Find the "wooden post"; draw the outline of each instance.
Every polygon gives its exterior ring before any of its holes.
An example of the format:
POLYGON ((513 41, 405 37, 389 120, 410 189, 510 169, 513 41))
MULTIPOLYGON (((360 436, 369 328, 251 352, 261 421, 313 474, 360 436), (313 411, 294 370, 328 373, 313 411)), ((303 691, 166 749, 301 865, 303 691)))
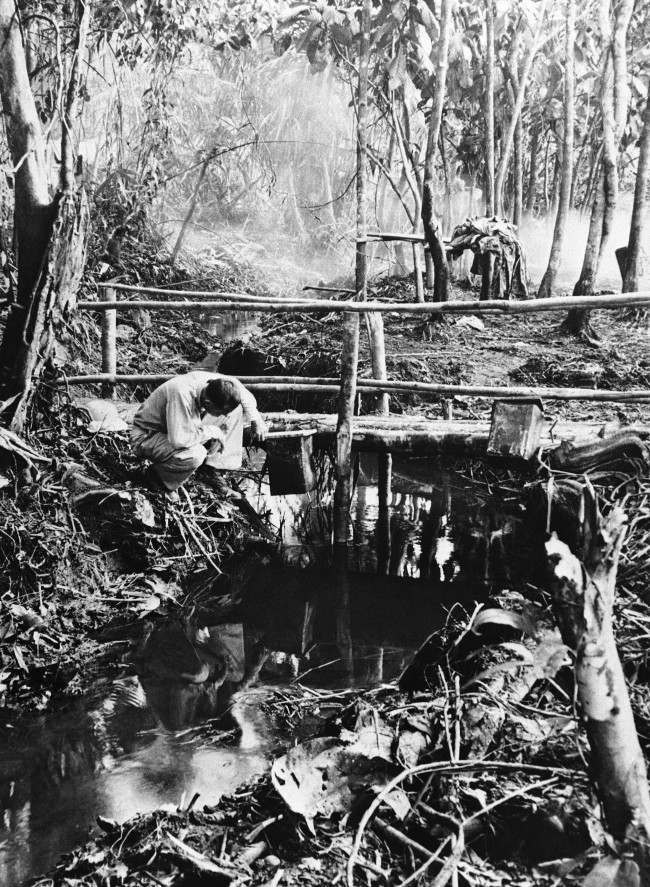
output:
MULTIPOLYGON (((346 544, 348 539, 349 511, 351 496, 353 417, 356 394, 359 344, 359 315, 351 312, 344 315, 341 366, 341 380, 338 409, 337 440, 337 477, 334 498, 334 544, 346 544)), ((365 301, 367 292, 367 231, 366 208, 366 168, 368 81, 368 60, 371 0, 363 0, 359 53, 359 67, 357 115, 357 176, 356 181, 357 215, 356 268, 355 286, 356 298, 365 301)))
MULTIPOLYGON (((116 335, 117 309, 108 309, 102 312, 101 327, 102 372, 113 375, 117 374, 117 358, 116 335)), ((103 287, 100 291, 100 297, 102 301, 111 302, 116 300, 115 290, 103 287)), ((105 382, 102 387, 102 396, 115 398, 115 382, 105 382)))
POLYGON ((426 247, 424 252, 425 262, 425 266, 426 288, 429 290, 433 290, 435 281, 433 259, 430 251, 426 247))
POLYGON ((420 247, 420 244, 414 242, 412 245, 412 251, 415 283, 416 301, 422 304, 425 300, 424 293, 420 247))
MULTIPOLYGON (((368 335, 373 378, 387 381, 387 374, 385 348, 384 325, 383 318, 380 313, 370 313, 365 315, 366 326, 368 335)), ((389 396, 387 392, 378 396, 376 400, 375 412, 380 415, 389 415, 389 396)))

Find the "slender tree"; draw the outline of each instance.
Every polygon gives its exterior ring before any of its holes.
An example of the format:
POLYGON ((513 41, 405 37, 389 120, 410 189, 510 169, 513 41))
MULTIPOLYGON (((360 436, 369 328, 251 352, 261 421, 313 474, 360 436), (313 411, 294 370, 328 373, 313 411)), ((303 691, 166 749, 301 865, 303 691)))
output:
POLYGON ((640 287, 640 280, 644 270, 643 263, 643 245, 648 243, 648 207, 647 194, 650 183, 650 81, 644 115, 641 137, 633 207, 625 265, 623 292, 630 292, 637 291, 640 287))
POLYGON ((525 206, 526 213, 531 214, 534 208, 537 188, 537 161, 540 138, 540 126, 534 125, 531 136, 529 168, 525 206))
POLYGON ((523 149, 524 140, 523 133, 523 122, 520 114, 515 132, 514 153, 514 197, 513 220, 514 225, 518 229, 521 224, 523 209, 523 158, 524 154, 523 149))
POLYGON ((494 41, 494 0, 486 0, 486 12, 485 16, 486 28, 485 89, 485 123, 486 177, 486 195, 485 199, 486 215, 490 216, 494 215, 495 209, 495 149, 494 116, 495 60, 494 41))
POLYGON ((503 190, 514 142, 516 127, 522 112, 531 69, 540 44, 540 40, 543 30, 549 0, 543 0, 537 28, 525 59, 521 73, 518 79, 518 87, 514 107, 501 148, 501 153, 495 179, 495 198, 497 214, 503 214, 503 190))
POLYGON ((566 5, 565 38, 564 110, 564 130, 560 194, 551 249, 547 268, 539 287, 538 298, 553 296, 557 274, 559 269, 567 219, 570 207, 572 184, 574 145, 575 115, 574 93, 575 94, 575 0, 567 0, 566 5))
MULTIPOLYGON (((352 467, 352 445, 354 404, 356 399, 359 341, 359 314, 347 312, 344 316, 341 367, 341 384, 338 407, 337 440, 337 479, 334 497, 334 540, 340 545, 347 543, 352 467)), ((366 211, 367 189, 367 131, 369 47, 371 0, 363 0, 359 49, 359 64, 357 102, 356 195, 357 220, 355 289, 357 298, 365 301, 367 290, 367 224, 366 211)))
MULTIPOLYGON (((602 162, 592 206, 589 232, 581 272, 573 290, 574 295, 589 295, 593 294, 600 264, 609 237, 618 196, 618 151, 620 138, 627 116, 629 97, 627 82, 626 38, 633 6, 632 0, 623 0, 617 5, 613 31, 610 20, 610 0, 600 0, 599 14, 602 49, 600 104, 602 123, 602 162)), ((562 327, 568 332, 580 335, 593 342, 594 336, 589 324, 589 312, 584 309, 571 309, 562 327)))
POLYGON ((429 124, 424 165, 422 212, 423 225, 433 262, 435 275, 434 288, 434 301, 447 301, 449 294, 449 271, 439 223, 435 215, 434 208, 435 159, 438 146, 446 87, 449 48, 454 0, 442 0, 441 9, 440 32, 437 49, 437 62, 436 81, 429 124))

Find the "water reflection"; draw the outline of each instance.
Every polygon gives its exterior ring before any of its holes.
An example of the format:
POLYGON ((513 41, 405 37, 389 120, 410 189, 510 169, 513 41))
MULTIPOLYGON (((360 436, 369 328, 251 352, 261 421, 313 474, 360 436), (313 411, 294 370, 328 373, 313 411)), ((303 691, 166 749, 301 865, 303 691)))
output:
POLYGON ((248 498, 262 512, 267 510, 284 540, 276 555, 264 548, 231 561, 216 587, 211 586, 195 613, 212 615, 191 623, 157 620, 148 625, 132 662, 135 673, 97 688, 97 693, 58 715, 33 719, 0 739, 0 884, 15 885, 52 865, 60 853, 80 842, 97 815, 119 820, 200 794, 202 802, 211 803, 266 766, 269 733, 251 684, 258 680, 274 684, 297 680, 316 686, 375 685, 398 676, 422 641, 443 621, 448 610, 459 603, 468 609, 497 589, 525 582, 535 575, 537 552, 517 493, 495 491, 439 469, 425 461, 382 457, 362 457, 356 478, 350 546, 333 549, 328 465, 319 466, 319 486, 313 493, 271 498, 267 486, 249 483, 248 498), (214 718, 217 732, 237 727, 238 737, 231 747, 198 740, 195 726, 214 718))
POLYGON ((203 803, 216 803, 222 794, 232 792, 242 781, 263 771, 267 765, 268 729, 254 696, 241 699, 236 693, 256 679, 267 653, 255 647, 247 663, 235 662, 233 636, 243 637, 243 626, 216 626, 203 629, 198 636, 175 623, 153 626, 137 657, 138 674, 108 684, 91 699, 81 700, 61 714, 28 720, 0 739, 0 885, 19 885, 31 875, 48 869, 64 851, 83 840, 98 814, 118 821, 165 806, 188 803, 197 791, 203 803), (205 720, 223 717, 217 728, 238 728, 239 737, 232 747, 214 745, 193 737, 190 727, 205 720), (186 671, 188 664, 199 668, 191 674, 186 671))
POLYGON ((237 340, 246 342, 253 336, 258 334, 260 330, 259 318, 249 312, 233 310, 233 311, 215 314, 207 312, 199 316, 199 322, 210 334, 218 337, 227 343, 237 340))
MULTIPOLYGON (((271 650, 297 658, 283 676, 305 673, 305 681, 322 685, 379 682, 397 677, 415 648, 443 621, 448 610, 459 603, 469 609, 495 591, 530 581, 542 567, 542 555, 516 490, 495 491, 440 469, 425 460, 405 460, 383 455, 361 457, 352 506, 352 543, 338 552, 332 545, 331 488, 325 481, 312 493, 272 498, 266 486, 248 490, 259 510, 269 512, 283 539, 278 559, 262 558, 256 570, 248 560, 245 577, 234 571, 231 591, 241 598, 240 618, 271 650)), ((329 472, 321 470, 320 477, 327 479, 329 472)))
MULTIPOLYGON (((346 555, 348 570, 357 573, 369 573, 421 580, 430 587, 454 583, 456 592, 467 586, 483 597, 490 588, 527 578, 542 563, 536 559, 543 553, 535 550, 534 535, 527 523, 520 493, 514 490, 501 491, 482 486, 451 472, 446 473, 425 460, 400 460, 395 457, 363 455, 360 462, 352 505, 352 534, 346 555)), ((310 493, 274 497, 270 495, 268 485, 249 483, 246 493, 259 511, 268 513, 281 536, 283 564, 303 568, 332 565, 331 487, 326 481, 310 493)))

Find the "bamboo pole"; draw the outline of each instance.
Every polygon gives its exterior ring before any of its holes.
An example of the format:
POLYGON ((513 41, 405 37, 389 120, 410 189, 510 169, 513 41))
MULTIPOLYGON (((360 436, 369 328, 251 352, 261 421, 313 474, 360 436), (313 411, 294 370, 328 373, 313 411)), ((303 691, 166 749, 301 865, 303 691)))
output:
MULTIPOLYGON (((102 314, 101 321, 101 332, 102 372, 108 376, 114 376, 117 372, 117 343, 116 338, 117 310, 109 309, 102 314)), ((115 384, 109 380, 102 385, 102 396, 115 398, 115 384)), ((107 302, 115 301, 115 293, 111 288, 101 290, 100 297, 107 302)))
MULTIPOLYGON (((650 400, 650 389, 632 389, 625 391, 602 389, 559 387, 451 385, 410 381, 365 379, 358 379, 355 388, 362 393, 398 392, 437 395, 452 397, 456 395, 483 398, 529 399, 534 398, 565 401, 574 400, 601 402, 644 402, 650 400)), ((239 381, 251 390, 262 391, 288 391, 308 393, 335 393, 340 391, 340 382, 337 378, 264 376, 238 376, 239 381)), ((128 384, 161 383, 175 377, 174 374, 106 374, 102 373, 64 377, 57 380, 58 385, 70 385, 99 383, 128 384)))
MULTIPOLYGON (((353 421, 358 365, 359 337, 359 313, 347 313, 344 318, 336 445, 337 443, 336 484, 334 495, 334 542, 339 545, 347 544, 351 492, 353 421)), ((368 65, 371 0, 363 0, 360 33, 357 114, 357 136, 356 157, 357 165, 356 188, 357 210, 357 233, 355 286, 357 297, 364 302, 367 294, 367 263, 366 176, 368 80, 368 65)))
MULTIPOLYGON (((113 291, 117 290, 129 293, 144 293, 165 296, 181 297, 206 299, 211 298, 235 302, 242 301, 247 302, 251 301, 272 302, 292 301, 301 297, 272 296, 268 295, 262 296, 247 293, 227 292, 221 292, 209 290, 182 290, 114 283, 109 284, 97 283, 97 287, 100 292, 109 289, 113 291)), ((336 292, 354 294, 354 291, 337 288, 315 287, 306 287, 302 289, 322 289, 332 292, 336 292)))
MULTIPOLYGON (((497 300, 414 303, 402 302, 356 302, 325 300, 288 300, 284 302, 267 301, 236 303, 237 310, 248 310, 263 313, 325 313, 340 312, 347 313, 390 312, 400 314, 426 315, 436 313, 467 314, 525 314, 554 311, 563 311, 569 308, 615 309, 625 307, 650 305, 650 289, 636 292, 598 296, 574 296, 516 301, 497 300)), ((142 309, 151 310, 176 310, 190 312, 209 310, 215 313, 232 311, 235 306, 230 302, 133 300, 129 301, 81 301, 76 305, 79 309, 99 312, 113 310, 121 311, 142 309)))

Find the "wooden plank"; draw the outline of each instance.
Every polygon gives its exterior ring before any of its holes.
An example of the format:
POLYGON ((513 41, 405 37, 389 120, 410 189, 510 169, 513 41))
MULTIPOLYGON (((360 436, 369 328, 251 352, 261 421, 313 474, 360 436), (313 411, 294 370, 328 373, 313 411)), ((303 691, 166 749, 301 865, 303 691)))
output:
MULTIPOLYGON (((428 420, 413 416, 396 416, 384 417, 372 415, 355 417, 355 427, 353 435, 353 445, 356 450, 380 452, 394 451, 423 456, 448 455, 467 455, 482 458, 486 456, 490 429, 489 422, 466 420, 428 420)), ((295 430, 307 428, 314 431, 316 443, 327 444, 332 441, 336 428, 336 416, 332 414, 287 414, 275 412, 264 414, 271 430, 295 430)), ((599 439, 603 423, 588 422, 546 422, 541 439, 541 453, 556 449, 564 440, 578 445, 599 439)), ((650 440, 650 424, 636 424, 625 428, 631 433, 646 441, 650 440)))

